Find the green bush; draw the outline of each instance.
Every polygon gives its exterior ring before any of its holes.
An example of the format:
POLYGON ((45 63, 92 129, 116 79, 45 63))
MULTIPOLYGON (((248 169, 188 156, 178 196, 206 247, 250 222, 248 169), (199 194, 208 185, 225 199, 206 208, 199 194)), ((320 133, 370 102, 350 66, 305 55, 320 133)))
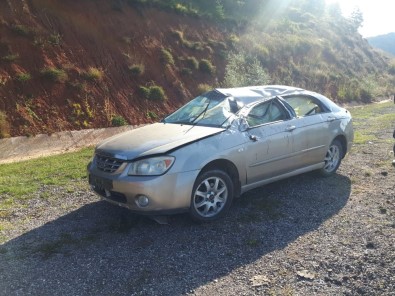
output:
POLYGON ((162 87, 155 85, 154 85, 147 87, 143 86, 139 86, 138 91, 142 97, 143 96, 145 99, 154 100, 158 100, 156 101, 165 100, 166 98, 165 93, 162 87))
POLYGON ((23 25, 14 25, 11 27, 12 31, 13 31, 17 34, 21 36, 29 36, 31 34, 31 30, 27 27, 23 25))
POLYGON ((207 84, 201 83, 203 84, 199 84, 197 87, 197 90, 198 94, 202 94, 207 92, 213 89, 213 87, 207 84))
POLYGON ((215 19, 220 20, 224 20, 225 18, 225 13, 223 3, 222 5, 221 1, 216 1, 215 6, 214 15, 215 19))
POLYGON ((204 43, 196 41, 195 42, 193 41, 187 40, 184 36, 184 32, 179 30, 172 30, 171 32, 174 37, 179 41, 180 41, 181 45, 185 47, 193 50, 200 51, 204 50, 204 43))
POLYGON ((128 125, 128 122, 120 115, 116 115, 112 117, 111 121, 111 125, 115 127, 119 126, 123 126, 128 125))
POLYGON ((4 61, 8 62, 12 62, 19 58, 19 54, 9 54, 7 55, 2 57, 1 59, 4 61))
POLYGON ((187 7, 179 3, 176 3, 174 7, 175 12, 181 14, 187 14, 189 10, 188 9, 187 7))
POLYGON ((199 70, 202 72, 210 74, 214 74, 215 70, 215 66, 210 61, 206 59, 202 59, 199 63, 199 70))
POLYGON ((159 86, 154 85, 149 88, 150 92, 149 91, 149 96, 148 98, 152 100, 165 100, 165 94, 163 88, 159 86))
POLYGON ((144 86, 139 86, 138 89, 138 93, 143 97, 147 99, 149 98, 150 93, 150 89, 144 86))
POLYGON ((177 30, 172 30, 171 32, 173 36, 177 39, 182 42, 184 39, 183 31, 177 30))
POLYGON ((41 74, 45 77, 53 81, 63 83, 67 81, 68 80, 68 76, 66 72, 62 69, 54 67, 47 67, 41 70, 41 74))
POLYGON ((261 65, 258 59, 254 57, 249 56, 242 52, 237 53, 231 53, 228 58, 228 62, 225 69, 225 77, 223 83, 224 87, 235 87, 255 85, 263 85, 268 83, 269 79, 268 75, 261 65))
POLYGON ((196 41, 195 42, 184 39, 182 41, 182 45, 186 47, 187 48, 197 51, 203 51, 204 49, 204 44, 200 42, 196 41))
POLYGON ((158 119, 158 116, 155 112, 151 111, 147 111, 146 114, 147 119, 155 120, 158 119))
POLYGON ((166 49, 162 48, 161 51, 161 59, 164 64, 167 65, 167 64, 174 65, 175 63, 174 59, 170 51, 166 49))
POLYGON ((19 73, 18 75, 17 73, 16 80, 23 83, 24 82, 26 82, 30 80, 31 79, 31 75, 28 73, 19 73))
POLYGON ((55 33, 51 34, 48 38, 48 43, 52 44, 53 45, 60 45, 62 37, 61 36, 59 33, 55 33))
POLYGON ((192 70, 197 70, 199 66, 199 64, 198 60, 194 57, 193 56, 191 57, 187 57, 185 61, 188 68, 190 68, 192 70))
POLYGON ((233 34, 231 34, 228 39, 227 41, 230 46, 235 47, 240 41, 239 37, 237 35, 233 34))
POLYGON ((95 67, 89 67, 88 70, 83 73, 84 78, 91 81, 99 81, 103 79, 104 74, 102 70, 95 67))
POLYGON ((141 75, 145 72, 145 68, 144 64, 134 64, 129 66, 129 70, 132 74, 137 76, 141 75))

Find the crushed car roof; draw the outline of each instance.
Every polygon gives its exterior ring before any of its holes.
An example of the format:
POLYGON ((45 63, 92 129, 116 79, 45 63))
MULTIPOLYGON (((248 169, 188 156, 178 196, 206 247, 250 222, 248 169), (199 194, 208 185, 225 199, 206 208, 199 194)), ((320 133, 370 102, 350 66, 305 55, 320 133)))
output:
POLYGON ((216 90, 227 96, 231 96, 245 104, 248 104, 257 100, 257 99, 268 98, 278 95, 284 95, 290 93, 300 92, 304 92, 306 90, 299 88, 294 87, 279 85, 266 85, 264 86, 253 86, 233 88, 217 88, 216 90))

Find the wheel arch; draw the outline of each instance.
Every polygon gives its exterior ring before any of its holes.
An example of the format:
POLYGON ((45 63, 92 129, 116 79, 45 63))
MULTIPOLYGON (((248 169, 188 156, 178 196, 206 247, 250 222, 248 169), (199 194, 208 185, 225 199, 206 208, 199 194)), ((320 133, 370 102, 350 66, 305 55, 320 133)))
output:
POLYGON ((332 142, 336 140, 338 140, 340 143, 342 147, 342 151, 343 153, 341 158, 343 159, 347 153, 347 141, 345 136, 343 135, 338 135, 332 142))
POLYGON ((234 196, 236 197, 240 196, 241 190, 240 176, 237 168, 234 164, 234 163, 228 160, 224 159, 218 159, 210 162, 205 165, 201 170, 200 174, 201 174, 207 171, 217 169, 221 170, 227 173, 230 177, 233 183, 234 187, 234 196))

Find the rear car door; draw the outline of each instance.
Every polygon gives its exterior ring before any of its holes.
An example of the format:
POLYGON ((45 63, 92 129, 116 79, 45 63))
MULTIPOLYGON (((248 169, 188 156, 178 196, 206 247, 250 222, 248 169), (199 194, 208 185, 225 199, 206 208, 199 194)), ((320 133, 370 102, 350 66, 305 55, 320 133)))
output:
POLYGON ((294 95, 292 96, 284 97, 284 100, 295 110, 296 116, 294 123, 295 129, 293 132, 294 140, 295 161, 298 163, 299 167, 304 167, 322 162, 326 153, 328 144, 331 140, 332 135, 330 127, 330 123, 335 119, 329 111, 319 100, 312 96, 308 95, 294 95))

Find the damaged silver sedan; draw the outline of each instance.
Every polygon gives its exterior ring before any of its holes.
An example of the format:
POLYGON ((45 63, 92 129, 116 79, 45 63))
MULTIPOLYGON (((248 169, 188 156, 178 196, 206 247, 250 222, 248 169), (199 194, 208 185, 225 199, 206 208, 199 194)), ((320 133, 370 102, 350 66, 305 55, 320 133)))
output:
POLYGON ((248 190, 288 177, 315 170, 322 175, 327 176, 335 173, 344 157, 352 145, 353 137, 352 119, 350 113, 337 105, 323 95, 298 88, 283 86, 257 86, 249 87, 222 89, 215 89, 197 97, 158 123, 122 133, 106 140, 96 147, 94 158, 88 166, 89 182, 93 190, 105 200, 138 213, 160 215, 178 212, 189 212, 192 218, 199 221, 209 221, 217 219, 224 215, 231 205, 233 198, 240 196, 248 190))

